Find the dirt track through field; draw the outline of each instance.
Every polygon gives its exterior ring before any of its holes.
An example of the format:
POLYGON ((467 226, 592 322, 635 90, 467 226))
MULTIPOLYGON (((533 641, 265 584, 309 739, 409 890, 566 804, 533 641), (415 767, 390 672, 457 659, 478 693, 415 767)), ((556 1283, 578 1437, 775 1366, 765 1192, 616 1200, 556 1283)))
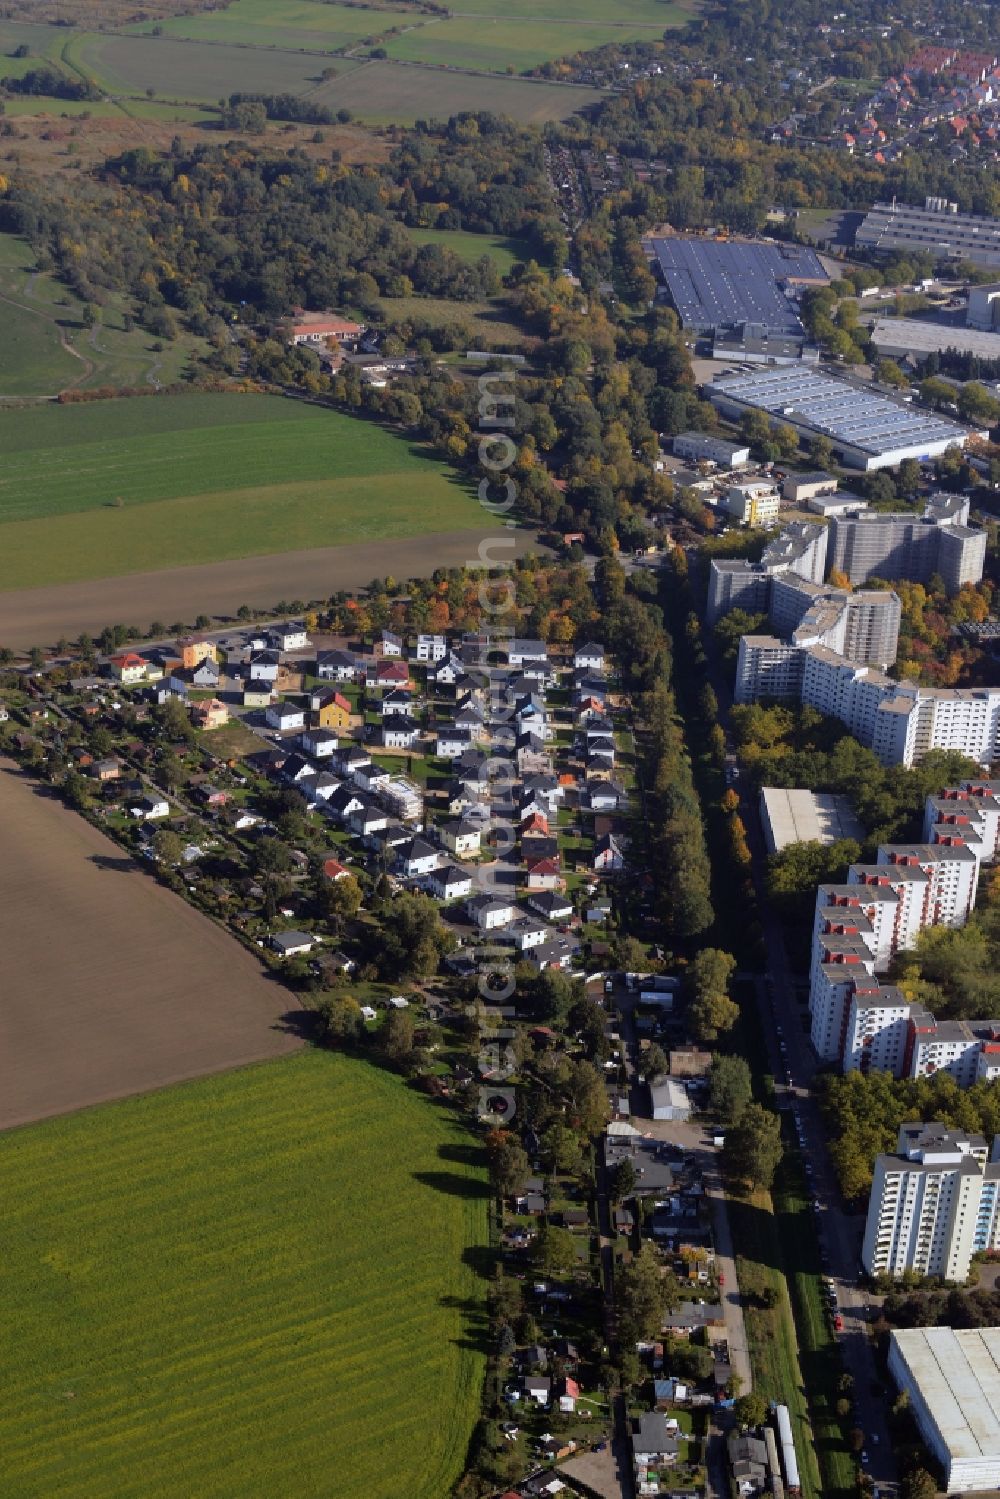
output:
POLYGON ((296 996, 266 974, 250 953, 130 860, 90 824, 22 776, 11 762, 0 758, 0 1096, 0 1129, 292 1051, 301 1044, 295 1029, 296 996))
POLYGON ((362 588, 375 577, 391 575, 398 579, 427 575, 437 568, 478 563, 481 538, 504 538, 485 555, 485 563, 495 565, 539 548, 532 533, 522 528, 508 531, 499 523, 488 529, 456 531, 273 555, 31 589, 0 592, 0 646, 21 650, 37 645, 52 646, 62 635, 72 640, 84 631, 95 636, 108 625, 119 623, 144 629, 153 621, 192 623, 201 612, 215 617, 233 615, 242 604, 270 611, 278 601, 325 599, 337 591, 362 588))

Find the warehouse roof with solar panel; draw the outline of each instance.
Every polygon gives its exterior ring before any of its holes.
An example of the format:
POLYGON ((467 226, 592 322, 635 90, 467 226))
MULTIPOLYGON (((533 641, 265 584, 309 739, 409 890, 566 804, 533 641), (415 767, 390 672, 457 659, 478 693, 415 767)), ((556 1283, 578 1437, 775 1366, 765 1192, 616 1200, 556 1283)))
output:
POLYGON ((799 288, 812 285, 827 285, 829 280, 815 251, 805 246, 658 236, 649 242, 671 300, 686 331, 705 336, 743 324, 756 325, 774 333, 793 337, 805 335, 795 303, 799 288))

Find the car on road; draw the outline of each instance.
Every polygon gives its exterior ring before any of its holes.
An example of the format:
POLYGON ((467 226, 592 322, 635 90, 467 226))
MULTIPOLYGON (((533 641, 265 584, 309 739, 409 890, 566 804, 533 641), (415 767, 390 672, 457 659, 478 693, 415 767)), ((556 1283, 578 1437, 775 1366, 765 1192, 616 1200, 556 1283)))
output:
POLYGON ((843 1316, 838 1312, 834 1318, 834 1330, 838 1332, 842 1331, 844 1326, 843 1316))

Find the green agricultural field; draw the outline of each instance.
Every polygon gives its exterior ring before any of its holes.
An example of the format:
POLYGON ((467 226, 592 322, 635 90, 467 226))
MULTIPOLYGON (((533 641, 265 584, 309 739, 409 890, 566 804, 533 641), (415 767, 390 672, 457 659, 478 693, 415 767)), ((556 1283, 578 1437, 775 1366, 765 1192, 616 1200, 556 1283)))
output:
POLYGON ((452 17, 448 19, 430 21, 384 43, 390 59, 502 73, 511 65, 517 73, 533 69, 551 60, 614 43, 635 39, 658 40, 659 30, 649 26, 611 26, 573 20, 512 18, 502 14, 497 16, 452 17))
POLYGON ((0 412, 0 589, 12 589, 372 540, 478 527, 483 516, 472 497, 447 469, 404 440, 369 422, 280 397, 193 394, 0 412))
POLYGON ((542 124, 565 118, 605 96, 597 89, 500 76, 486 76, 386 61, 373 61, 310 91, 310 99, 335 109, 348 108, 358 120, 371 124, 411 124, 418 119, 440 120, 464 111, 489 111, 507 115, 521 124, 542 124))
POLYGON ((454 230, 444 230, 417 228, 407 228, 407 234, 416 245, 430 244, 439 245, 450 250, 464 260, 474 263, 484 255, 490 255, 502 275, 506 275, 517 261, 527 261, 532 256, 528 242, 514 238, 454 230))
MULTIPOLYGON (((382 33, 392 27, 419 24, 423 18, 419 12, 319 3, 312 0, 257 0, 234 0, 233 4, 220 11, 175 17, 159 23, 164 33, 173 37, 265 47, 296 48, 330 51, 382 33)), ((148 20, 129 29, 138 32, 150 32, 154 23, 148 20)))
POLYGON ((0 1135, 6 1291, 0 1309, 4 1492, 20 1499, 192 1499, 246 1499, 250 1495, 442 1499, 460 1473, 479 1405, 482 1282, 470 1262, 486 1237, 486 1184, 473 1144, 452 1119, 384 1072, 342 1056, 313 1051, 61 1118, 0 1135))
POLYGON ((21 65, 20 60, 12 58, 11 54, 21 45, 28 45, 31 57, 26 60, 28 67, 38 66, 41 61, 54 62, 58 60, 67 35, 65 29, 53 26, 16 22, 0 18, 0 76, 12 75, 21 65))
POLYGON ((94 79, 99 87, 112 94, 143 94, 150 87, 160 99, 216 103, 220 97, 235 91, 303 94, 315 85, 323 61, 314 55, 286 51, 186 42, 175 38, 86 33, 73 35, 66 48, 66 60, 79 72, 94 79))

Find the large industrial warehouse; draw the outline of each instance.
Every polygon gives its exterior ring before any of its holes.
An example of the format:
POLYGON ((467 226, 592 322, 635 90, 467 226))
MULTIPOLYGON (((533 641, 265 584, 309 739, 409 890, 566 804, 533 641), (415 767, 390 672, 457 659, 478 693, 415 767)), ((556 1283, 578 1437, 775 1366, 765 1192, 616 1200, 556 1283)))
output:
POLYGON ((670 297, 685 330, 706 336, 747 323, 773 334, 804 338, 804 331, 786 287, 827 284, 828 279, 814 250, 800 246, 679 238, 655 238, 650 242, 670 297))
POLYGON ((924 1327, 892 1332, 887 1367, 901 1392, 906 1391, 922 1439, 944 1470, 946 1492, 951 1493, 1000 1489, 1000 1326, 961 1331, 945 1327, 924 1327))
POLYGON ((943 454, 950 446, 962 447, 972 434, 961 425, 907 403, 890 399, 858 385, 798 366, 762 370, 747 374, 722 375, 707 383, 702 391, 723 414, 735 419, 752 410, 764 411, 776 424, 787 424, 807 440, 817 436, 827 437, 845 465, 867 471, 896 466, 906 458, 927 459, 943 454))
POLYGON ((987 360, 1000 360, 1000 333, 982 331, 972 328, 904 318, 880 318, 876 319, 872 332, 872 343, 878 354, 894 358, 910 358, 917 362, 924 360, 932 353, 951 351, 987 360))

